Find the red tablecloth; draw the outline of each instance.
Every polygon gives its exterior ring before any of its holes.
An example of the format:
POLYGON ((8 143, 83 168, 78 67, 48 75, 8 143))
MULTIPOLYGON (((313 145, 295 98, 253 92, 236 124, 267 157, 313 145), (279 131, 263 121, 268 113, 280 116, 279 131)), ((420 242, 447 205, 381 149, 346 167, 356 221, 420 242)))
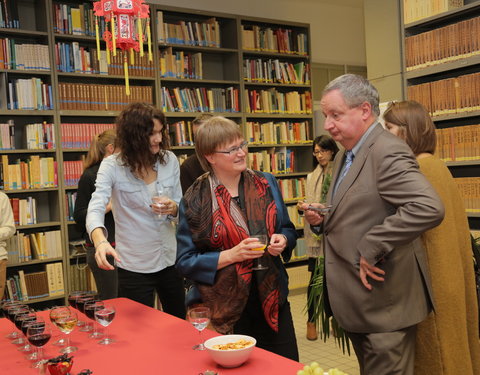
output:
MULTIPOLYGON (((229 374, 295 375, 304 365, 256 347, 247 362, 236 369, 225 369, 215 364, 206 351, 195 351, 191 347, 199 342, 199 334, 190 323, 124 298, 119 298, 108 301, 117 309, 115 319, 108 328, 109 335, 118 342, 107 346, 98 344, 96 340, 88 338, 88 333, 75 331, 70 335, 71 343, 80 349, 73 354, 74 358, 74 365, 72 369, 72 375, 87 367, 97 375, 133 375, 154 374, 197 375, 207 369, 216 370, 220 375, 229 374)), ((37 370, 29 367, 30 363, 5 336, 13 327, 11 322, 4 318, 0 322, 0 374, 17 375, 39 374, 37 370)), ((51 343, 62 335, 53 326, 54 336, 44 348, 45 358, 57 357, 59 348, 51 343)), ((202 334, 204 340, 219 334, 206 329, 202 334)), ((48 320, 48 312, 39 312, 48 320)))

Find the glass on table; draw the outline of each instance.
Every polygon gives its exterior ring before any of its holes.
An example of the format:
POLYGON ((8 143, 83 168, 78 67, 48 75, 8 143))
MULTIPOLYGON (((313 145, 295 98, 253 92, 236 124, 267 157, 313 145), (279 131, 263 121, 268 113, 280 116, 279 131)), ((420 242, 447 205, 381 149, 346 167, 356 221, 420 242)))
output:
MULTIPOLYGON (((61 315, 70 314, 71 310, 66 306, 54 306, 50 311, 49 316, 50 322, 56 326, 56 318, 60 317, 61 315)), ((53 343, 53 345, 60 346, 65 346, 66 344, 66 340, 65 338, 61 338, 59 339, 53 343)))
POLYGON ((116 312, 115 307, 112 305, 104 304, 103 308, 97 310, 96 309, 94 313, 96 321, 105 328, 104 333, 104 338, 97 343, 104 345, 108 345, 116 341, 108 337, 107 328, 112 322, 115 316, 116 312))
POLYGON ((29 343, 37 348, 37 359, 39 360, 32 365, 34 367, 38 367, 42 364, 43 356, 43 346, 50 340, 51 336, 51 326, 44 322, 37 322, 29 325, 27 329, 27 336, 29 343))
POLYGON ((94 338, 99 338, 103 336, 103 332, 102 334, 96 327, 100 324, 96 322, 95 315, 95 311, 100 310, 104 308, 104 302, 99 300, 92 300, 94 301, 90 301, 86 302, 84 308, 85 314, 88 318, 92 320, 93 324, 93 331, 89 336, 89 337, 94 338))
POLYGON ((263 259, 265 255, 265 250, 268 244, 269 240, 267 235, 265 234, 254 234, 252 237, 257 239, 259 243, 259 246, 250 250, 255 251, 263 251, 264 253, 261 257, 254 259, 254 264, 252 268, 254 270, 258 271, 263 270, 267 270, 268 266, 264 265, 262 261, 262 257, 263 259))
MULTIPOLYGON (((14 302, 4 304, 2 307, 4 313, 8 320, 10 320, 15 326, 14 319, 13 321, 14 316, 13 312, 18 309, 23 307, 24 308, 28 308, 28 306, 23 304, 18 301, 12 301, 14 302)), ((20 337, 19 333, 15 330, 14 326, 14 330, 5 337, 13 340, 17 339, 16 338, 20 337)))
POLYGON ((205 350, 204 342, 201 338, 202 331, 207 327, 210 321, 211 316, 211 312, 209 307, 204 306, 192 308, 188 310, 188 319, 191 323, 199 332, 201 342, 198 344, 193 346, 192 349, 197 350, 205 350))
POLYGON ((70 353, 75 352, 78 348, 70 345, 70 340, 69 335, 74 329, 77 325, 78 317, 76 312, 69 309, 58 313, 55 318, 55 324, 61 332, 65 334, 65 347, 61 348, 60 351, 62 353, 70 353))
MULTIPOLYGON (((24 327, 28 326, 28 322, 33 322, 37 320, 37 316, 35 312, 31 309, 28 313, 19 315, 16 316, 15 323, 17 327, 25 336, 26 338, 26 328, 24 331, 24 327)), ((24 344, 18 350, 22 352, 30 352, 32 348, 31 347, 26 340, 22 340, 22 344, 24 344)))
MULTIPOLYGON (((19 305, 22 307, 14 308, 13 310, 9 310, 9 312, 12 317, 12 321, 15 325, 16 328, 20 331, 21 324, 18 323, 22 316, 27 314, 32 311, 27 305, 19 305)), ((17 345, 24 345, 25 343, 23 336, 19 334, 17 338, 11 341, 12 344, 17 345)))
MULTIPOLYGON (((31 325, 41 324, 45 324, 45 322, 43 318, 39 316, 37 316, 35 320, 30 321, 26 321, 22 323, 22 331, 28 341, 28 339, 27 335, 28 329, 31 325)), ((35 361, 39 359, 37 351, 33 351, 35 352, 28 354, 26 358, 30 361, 35 361)))
MULTIPOLYGON (((94 295, 84 294, 84 295, 76 300, 76 302, 77 310, 82 313, 87 317, 85 311, 85 304, 88 302, 92 302, 95 300, 94 295)), ((93 328, 89 323, 88 321, 84 321, 86 322, 80 330, 82 332, 91 332, 93 328)))
MULTIPOLYGON (((77 303, 78 299, 84 296, 86 292, 82 291, 74 291, 70 293, 68 297, 68 302, 71 307, 78 310, 77 303)), ((78 326, 83 326, 85 323, 79 320, 77 323, 78 326)))

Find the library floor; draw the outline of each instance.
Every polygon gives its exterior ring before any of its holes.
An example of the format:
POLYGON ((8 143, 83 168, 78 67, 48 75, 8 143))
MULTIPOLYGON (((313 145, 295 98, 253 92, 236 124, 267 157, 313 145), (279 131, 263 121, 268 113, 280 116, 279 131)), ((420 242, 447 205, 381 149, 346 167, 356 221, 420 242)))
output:
POLYGON ((306 339, 306 317, 304 309, 306 302, 306 289, 295 289, 290 291, 289 298, 291 305, 292 313, 295 327, 300 358, 300 362, 304 364, 308 364, 314 361, 318 362, 324 369, 337 368, 345 372, 350 375, 360 375, 357 360, 353 351, 351 357, 347 354, 343 355, 342 351, 335 343, 331 336, 325 344, 320 338, 315 341, 310 341, 306 339))

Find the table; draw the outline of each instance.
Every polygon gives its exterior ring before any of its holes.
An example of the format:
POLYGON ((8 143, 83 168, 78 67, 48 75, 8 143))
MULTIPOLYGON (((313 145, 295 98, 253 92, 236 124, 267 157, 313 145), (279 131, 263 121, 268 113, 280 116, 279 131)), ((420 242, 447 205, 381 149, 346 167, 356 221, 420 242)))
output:
MULTIPOLYGON (((155 374, 196 375, 208 369, 217 371, 220 375, 229 374, 295 375, 298 370, 304 368, 301 364, 256 347, 248 361, 238 368, 225 370, 214 362, 206 351, 195 351, 191 347, 199 342, 199 334, 189 322, 124 298, 118 298, 107 301, 115 307, 117 312, 114 320, 108 328, 110 336, 118 342, 108 345, 99 345, 96 340, 89 338, 87 333, 76 330, 70 334, 71 343, 80 349, 72 354, 74 358, 72 375, 86 368, 92 370, 95 375, 134 375, 155 374)), ((11 375, 21 375, 38 374, 38 370, 29 367, 30 363, 5 336, 12 330, 13 324, 3 317, 0 321, 0 373, 11 375)), ((56 327, 52 327, 54 335, 44 348, 45 358, 57 357, 59 347, 51 344, 62 335, 56 327)), ((207 329, 202 332, 202 338, 206 339, 220 335, 207 329)), ((48 311, 38 312, 48 322, 48 311)), ((81 313, 82 321, 86 318, 81 313)))

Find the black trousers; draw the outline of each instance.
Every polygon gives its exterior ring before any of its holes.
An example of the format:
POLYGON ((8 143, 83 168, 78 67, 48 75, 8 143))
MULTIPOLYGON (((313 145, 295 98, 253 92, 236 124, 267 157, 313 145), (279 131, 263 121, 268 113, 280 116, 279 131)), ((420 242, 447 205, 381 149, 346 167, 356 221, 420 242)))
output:
MULTIPOLYGON (((104 270, 99 268, 95 259, 95 249, 92 247, 86 247, 86 255, 87 263, 94 277, 97 288, 98 289, 99 299, 103 300, 108 299, 116 298, 118 294, 118 282, 117 267, 113 270, 104 270)), ((114 258, 111 256, 107 256, 107 260, 108 260, 110 264, 114 265, 114 258)))
POLYGON ((138 273, 119 268, 118 267, 119 297, 125 297, 153 308, 154 304, 154 291, 156 290, 161 302, 163 311, 174 316, 184 319, 186 315, 185 304, 185 293, 183 280, 173 265, 160 271, 152 273, 138 273))
POLYGON ((264 349, 293 360, 298 361, 299 357, 297 344, 290 306, 288 299, 279 309, 279 315, 278 319, 279 327, 278 332, 273 331, 267 323, 264 317, 257 291, 256 284, 252 279, 252 285, 250 295, 245 308, 239 320, 235 325, 233 330, 235 334, 244 334, 254 337, 257 341, 257 346, 264 349))

